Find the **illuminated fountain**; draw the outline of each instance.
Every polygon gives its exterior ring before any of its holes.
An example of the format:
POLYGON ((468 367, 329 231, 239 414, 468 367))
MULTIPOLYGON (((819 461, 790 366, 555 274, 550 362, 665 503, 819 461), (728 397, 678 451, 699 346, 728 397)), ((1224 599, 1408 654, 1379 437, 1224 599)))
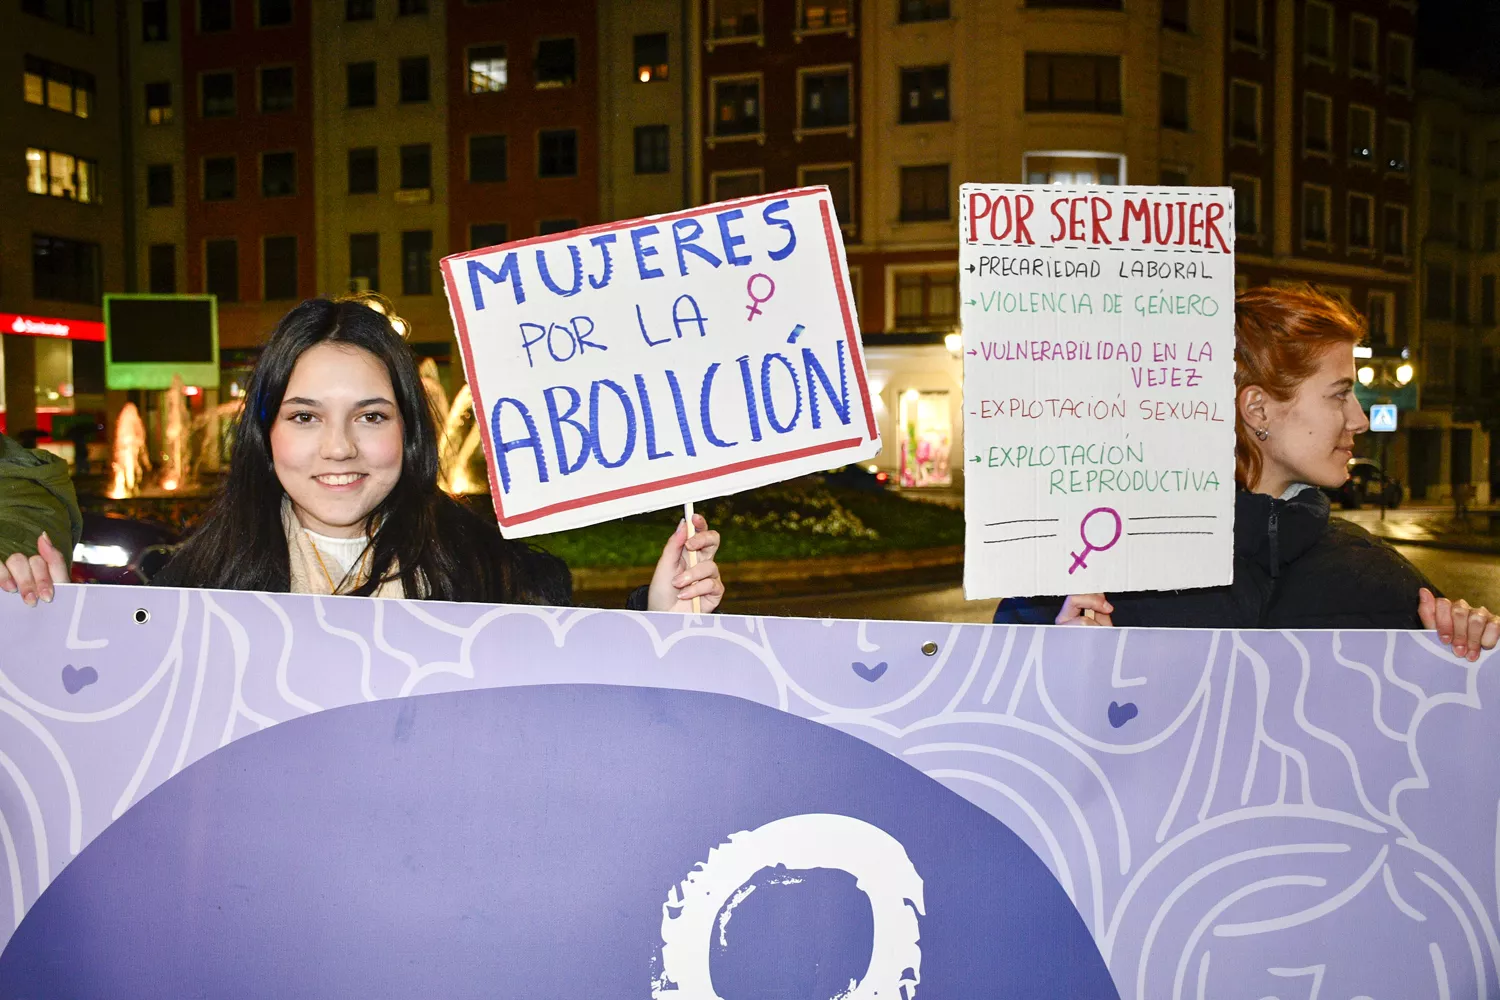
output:
POLYGON ((116 421, 113 451, 113 483, 108 495, 112 498, 118 499, 137 495, 144 480, 144 473, 151 468, 147 450, 145 427, 138 410, 133 403, 126 403, 116 421))
POLYGON ((483 491, 483 479, 477 485, 468 474, 470 460, 480 446, 479 425, 474 421, 471 391, 467 383, 461 387, 448 411, 440 441, 440 483, 448 493, 469 493, 483 491))
POLYGON ((189 442, 190 424, 184 392, 184 384, 179 374, 174 374, 170 386, 165 395, 164 404, 163 448, 165 461, 160 480, 161 488, 166 491, 175 491, 183 485, 188 475, 185 459, 189 442))

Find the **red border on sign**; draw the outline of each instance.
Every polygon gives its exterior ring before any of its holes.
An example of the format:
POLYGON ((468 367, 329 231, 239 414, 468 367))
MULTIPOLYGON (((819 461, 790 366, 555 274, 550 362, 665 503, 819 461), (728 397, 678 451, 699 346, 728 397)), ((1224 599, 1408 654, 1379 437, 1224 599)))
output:
MULTIPOLYGON (((509 516, 503 508, 503 494, 495 476, 494 460, 495 450, 488 414, 477 392, 471 344, 452 263, 494 251, 494 247, 447 256, 440 263, 457 332, 466 375, 471 390, 475 416, 487 447, 486 466, 498 523, 505 528, 550 515, 636 495, 712 479, 742 471, 853 447, 867 439, 858 437, 747 460, 663 480, 626 487, 564 501, 509 516)), ((827 202, 820 205, 828 254, 857 383, 866 416, 869 441, 878 437, 848 293, 840 271, 837 233, 827 202)), ((603 224, 554 235, 530 238, 502 245, 510 249, 548 242, 559 242, 582 235, 625 230, 643 223, 666 222, 718 212, 729 206, 746 206, 822 193, 822 188, 803 188, 701 207, 677 213, 603 224)))

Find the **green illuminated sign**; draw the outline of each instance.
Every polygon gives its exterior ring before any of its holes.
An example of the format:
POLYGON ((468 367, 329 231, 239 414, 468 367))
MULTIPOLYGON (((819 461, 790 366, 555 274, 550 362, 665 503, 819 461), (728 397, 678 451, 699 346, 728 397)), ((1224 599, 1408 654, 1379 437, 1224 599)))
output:
POLYGON ((117 294, 104 296, 105 350, 105 376, 108 389, 169 389, 174 375, 180 376, 184 385, 217 387, 220 379, 216 297, 212 295, 117 294))

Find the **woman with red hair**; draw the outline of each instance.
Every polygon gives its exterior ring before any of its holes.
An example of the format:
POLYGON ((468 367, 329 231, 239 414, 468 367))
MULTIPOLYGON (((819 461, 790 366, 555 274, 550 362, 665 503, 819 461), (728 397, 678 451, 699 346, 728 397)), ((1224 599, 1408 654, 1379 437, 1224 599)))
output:
POLYGON ((1346 519, 1330 518, 1330 504, 1320 487, 1338 487, 1346 481, 1355 436, 1370 427, 1355 395, 1354 347, 1364 338, 1364 323, 1345 303, 1315 291, 1264 287, 1243 292, 1236 301, 1236 480, 1234 573, 1231 585, 1180 591, 1073 595, 1061 600, 1036 599, 1001 602, 995 622, 1178 627, 1435 629, 1456 654, 1473 660, 1500 640, 1500 620, 1487 610, 1442 598, 1420 572, 1393 548, 1346 519))

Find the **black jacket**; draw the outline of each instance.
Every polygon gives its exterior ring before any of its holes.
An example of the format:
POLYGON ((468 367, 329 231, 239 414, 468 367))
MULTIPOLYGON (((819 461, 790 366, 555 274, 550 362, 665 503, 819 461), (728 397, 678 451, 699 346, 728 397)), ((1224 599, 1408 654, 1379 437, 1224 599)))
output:
MULTIPOLYGON (((1419 629, 1418 589, 1425 586, 1441 596, 1420 571, 1389 545, 1347 520, 1330 517, 1330 503, 1322 491, 1309 487, 1287 501, 1241 490, 1236 497, 1233 583, 1227 586, 1159 592, 1108 594, 1114 609, 1112 620, 1115 626, 1298 629, 1344 628, 1419 629)), ((1049 624, 1057 617, 1064 597, 1002 600, 993 620, 1001 624, 1049 624)))

